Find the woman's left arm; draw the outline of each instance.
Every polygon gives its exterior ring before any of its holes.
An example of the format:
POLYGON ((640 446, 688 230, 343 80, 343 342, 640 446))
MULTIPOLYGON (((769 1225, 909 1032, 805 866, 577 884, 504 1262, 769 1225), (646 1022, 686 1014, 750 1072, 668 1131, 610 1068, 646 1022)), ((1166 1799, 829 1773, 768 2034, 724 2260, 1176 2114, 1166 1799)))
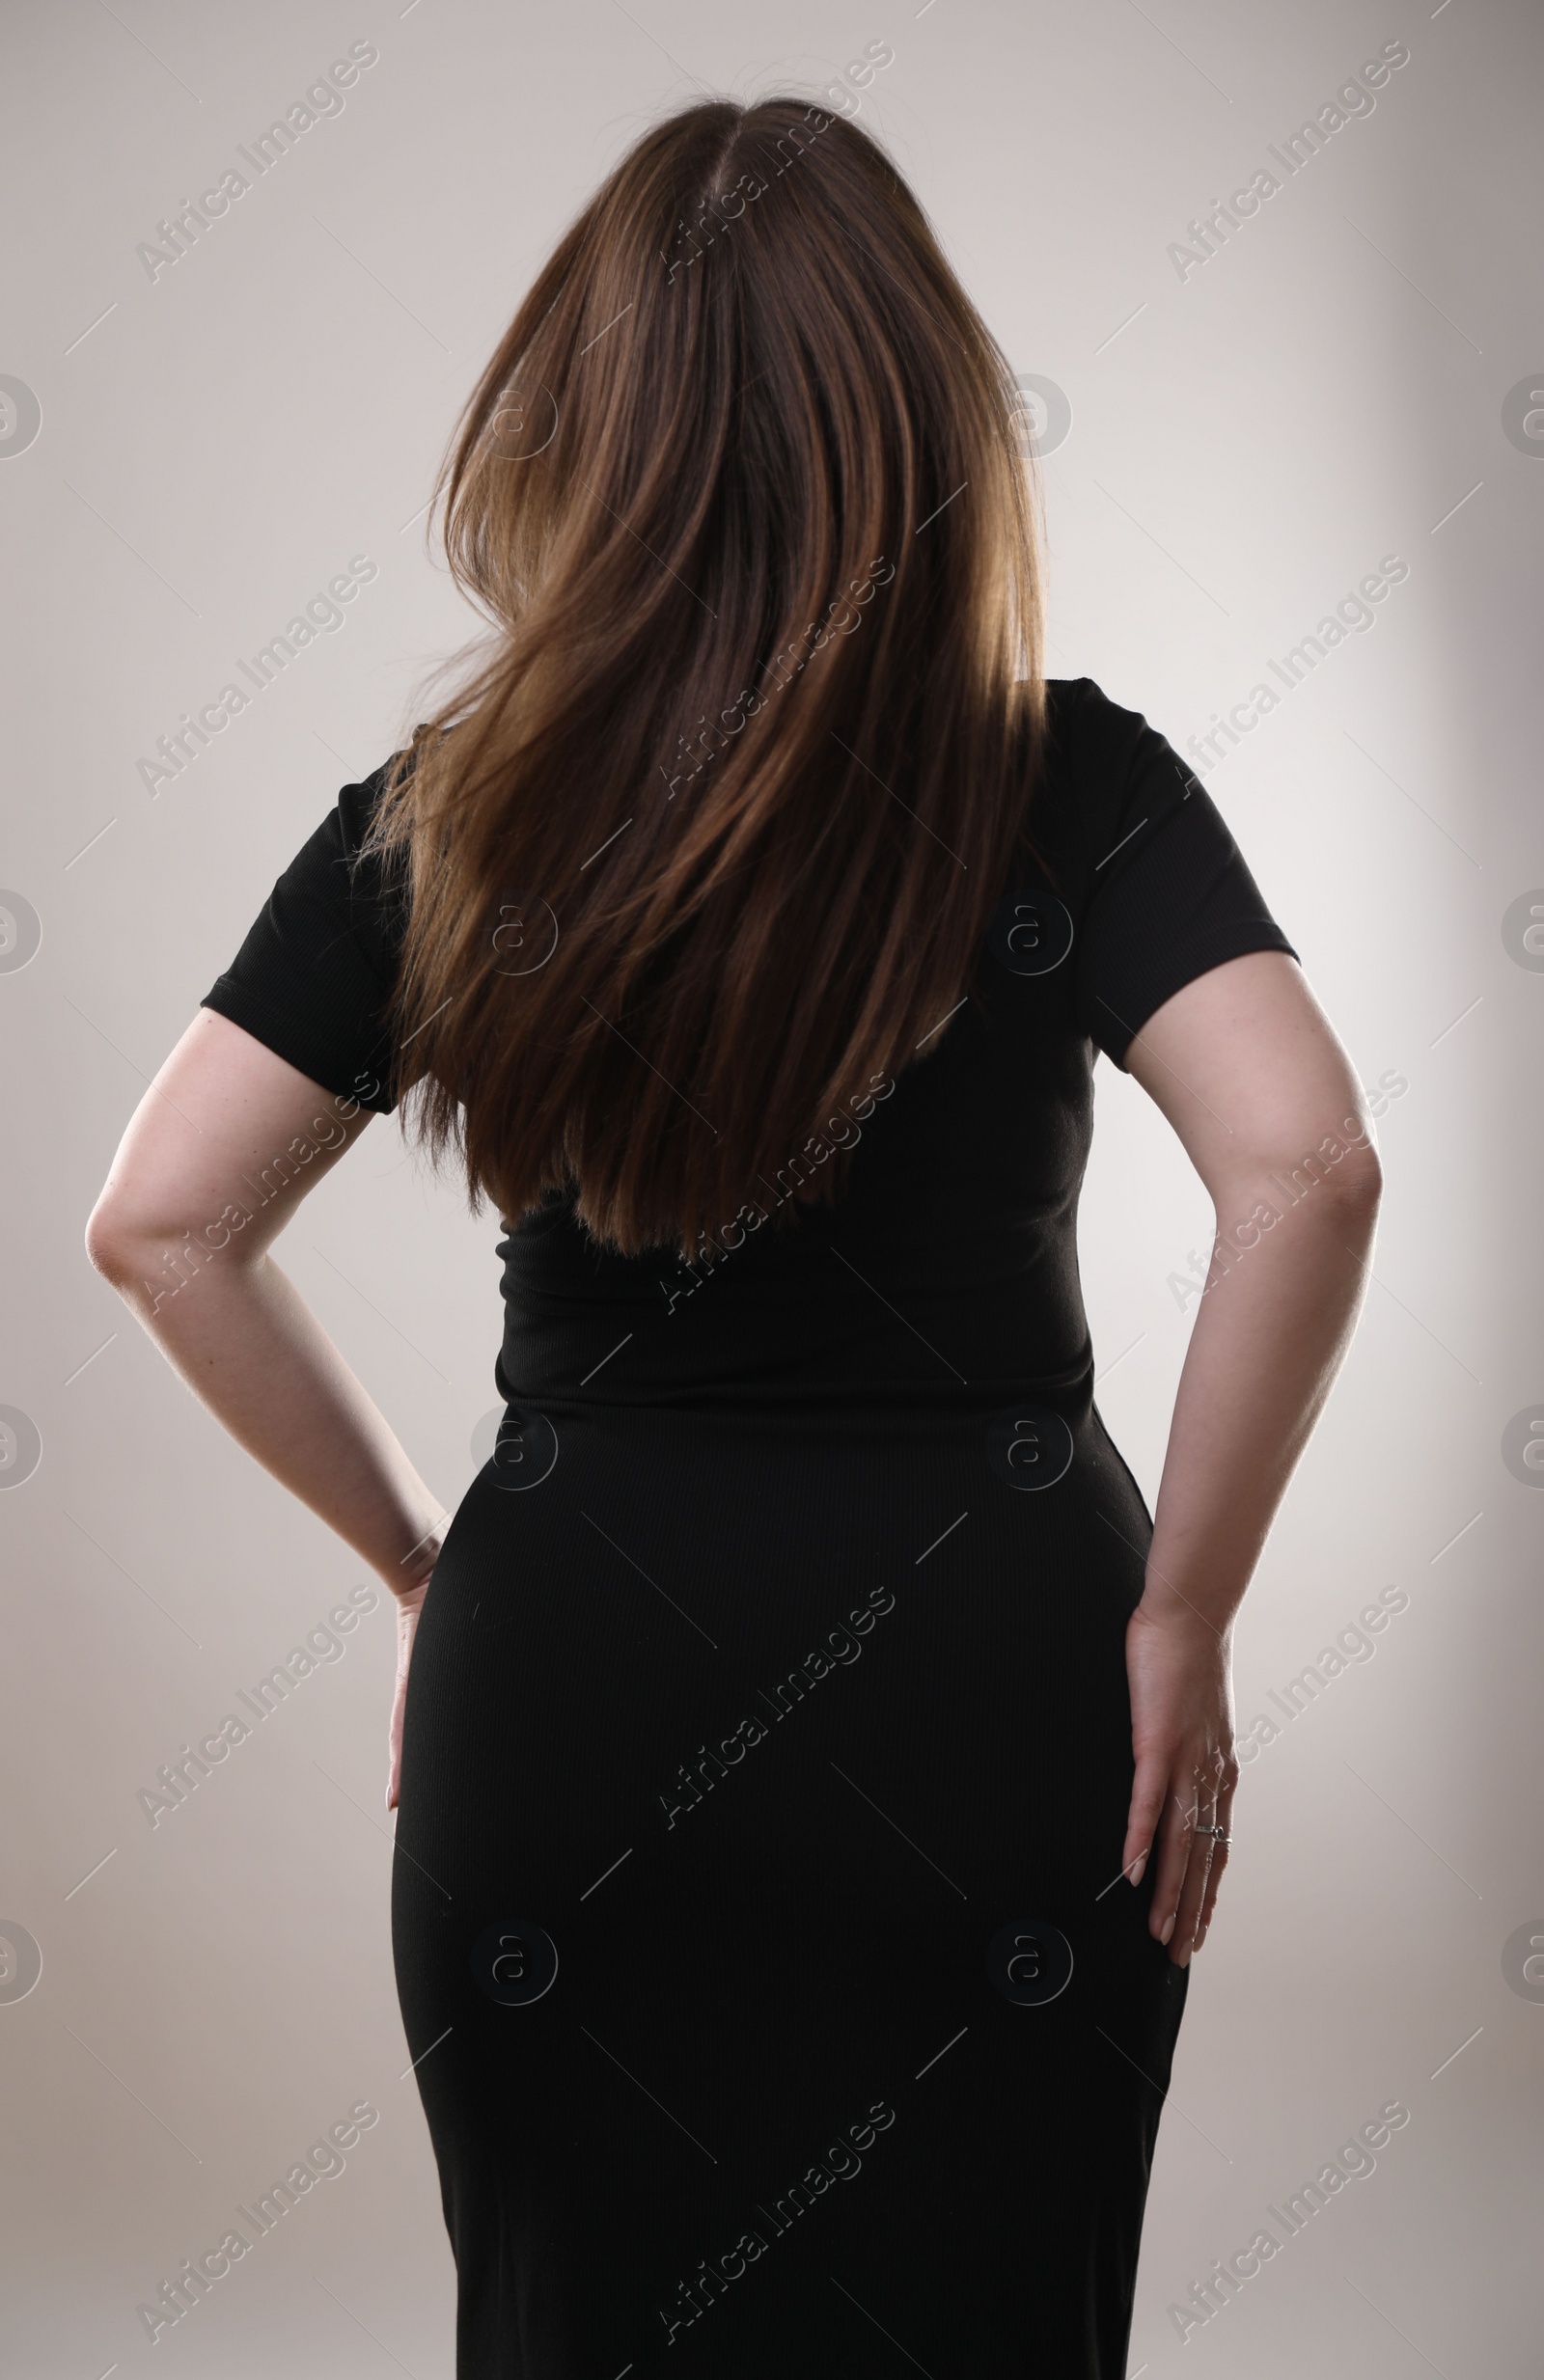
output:
POLYGON ((448 1522, 446 1508, 422 1480, 394 1433, 317 1319, 266 1251, 306 1192, 361 1135, 371 1112, 328 1092, 229 1020, 203 1008, 156 1076, 128 1125, 86 1228, 86 1250, 197 1395, 242 1446, 360 1555, 399 1598, 402 1624, 414 1617, 448 1522))
POLYGON ((1126 1631, 1136 1772, 1123 1863, 1135 1881, 1156 1842, 1157 1871, 1149 1926, 1182 1966, 1204 1937, 1227 1854, 1228 1818, 1237 1778, 1229 1672, 1233 1620, 1282 1496, 1346 1352, 1366 1281, 1382 1177, 1359 1078, 1293 957, 1270 949, 1245 953, 1192 979, 1147 1020, 1126 1053, 1129 1071, 1172 1123, 1212 1199, 1218 1238, 1182 1368, 1156 1504, 1144 1588, 1126 1631))

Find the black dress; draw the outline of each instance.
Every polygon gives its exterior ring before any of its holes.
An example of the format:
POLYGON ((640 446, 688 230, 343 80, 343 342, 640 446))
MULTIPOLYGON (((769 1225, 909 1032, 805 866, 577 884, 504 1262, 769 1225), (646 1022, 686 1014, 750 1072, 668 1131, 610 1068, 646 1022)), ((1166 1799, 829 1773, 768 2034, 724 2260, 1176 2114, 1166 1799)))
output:
MULTIPOLYGON (((858 1088, 828 1138, 862 1137, 836 1209, 802 1208, 786 1233, 742 1218, 703 1266, 603 1252, 556 1197, 505 1237, 501 1442, 457 1507, 420 1622, 407 1708, 392 1921, 398 1983, 458 2269, 460 2380, 1116 2380, 1123 2374, 1144 2193, 1187 1980, 1146 1929, 1151 1890, 1118 1876, 1133 1767, 1122 1632, 1142 1590, 1150 1516, 1096 1411, 1074 1240, 1097 1048, 1120 1064, 1133 1032, 1186 981, 1245 951, 1287 948, 1215 807, 1160 734, 1085 679, 1051 683, 1051 752, 1032 824, 1058 889, 1027 863, 998 908, 965 1005, 904 1071, 858 1088)), ((354 854, 379 779, 345 788, 207 1000, 328 1089, 375 1105, 399 911, 354 854)))

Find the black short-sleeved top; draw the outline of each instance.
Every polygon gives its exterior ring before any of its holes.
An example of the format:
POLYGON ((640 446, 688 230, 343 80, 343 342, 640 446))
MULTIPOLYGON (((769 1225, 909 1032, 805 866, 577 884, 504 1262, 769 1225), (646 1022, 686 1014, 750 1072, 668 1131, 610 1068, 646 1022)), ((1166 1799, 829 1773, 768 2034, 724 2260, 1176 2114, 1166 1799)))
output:
MULTIPOLYGON (((571 1196, 552 1194, 500 1241, 507 1327, 493 1377, 504 1399, 543 1411, 645 1405, 881 1415, 899 1407, 994 1409, 1030 1387, 1072 1418, 1091 1401, 1092 1357, 1078 1280, 1075 1221, 1092 1123, 1091 1068, 1100 1049, 1119 1067, 1142 1026, 1186 982, 1245 952, 1291 950, 1215 806, 1160 732, 1086 679, 1049 681, 1046 764, 1028 821, 1041 863, 1026 861, 997 909, 965 1003, 931 1048, 806 1144, 805 1168, 828 1162, 832 1142, 857 1143, 836 1206, 801 1207, 786 1230, 765 1227, 796 1177, 780 1173, 689 1268, 671 1250, 627 1259, 601 1247, 575 1217, 571 1196)), ((385 772, 349 786, 282 875, 233 962, 203 999, 331 1092, 389 1113, 387 1014, 404 916, 400 889, 357 853, 385 772)))

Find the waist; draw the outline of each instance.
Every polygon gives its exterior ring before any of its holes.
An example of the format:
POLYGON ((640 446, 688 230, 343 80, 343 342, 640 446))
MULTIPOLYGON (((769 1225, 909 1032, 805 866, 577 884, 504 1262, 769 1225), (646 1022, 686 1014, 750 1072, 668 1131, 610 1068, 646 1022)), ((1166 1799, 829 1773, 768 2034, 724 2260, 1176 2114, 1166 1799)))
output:
POLYGON ((642 1260, 581 1260, 567 1246, 545 1254, 506 1244, 505 1329, 495 1378, 504 1400, 548 1409, 736 1412, 768 1420, 858 1412, 892 1417, 985 1416, 1031 1393, 1072 1422, 1091 1405, 1092 1354, 1070 1237, 1061 1218, 1056 1227, 990 1236, 959 1232, 907 1245, 846 1230, 834 1245, 813 1231, 784 1249, 756 1249, 681 1288, 682 1274, 642 1260))
POLYGON ((623 1331, 607 1353, 581 1371, 561 1331, 537 1332, 516 1327, 508 1329, 495 1367, 495 1383, 505 1403, 550 1416, 653 1416, 735 1421, 795 1432, 804 1427, 860 1440, 868 1436, 936 1437, 939 1433, 977 1432, 1015 1407, 1042 1409, 1060 1416, 1075 1433, 1092 1412, 1093 1354, 1087 1333, 1073 1354, 1054 1363, 996 1362, 964 1373, 865 1361, 865 1349, 825 1346, 775 1360, 754 1347, 713 1351, 719 1360, 703 1363, 705 1351, 677 1343, 669 1363, 652 1348, 648 1362, 626 1361, 635 1342, 623 1331))

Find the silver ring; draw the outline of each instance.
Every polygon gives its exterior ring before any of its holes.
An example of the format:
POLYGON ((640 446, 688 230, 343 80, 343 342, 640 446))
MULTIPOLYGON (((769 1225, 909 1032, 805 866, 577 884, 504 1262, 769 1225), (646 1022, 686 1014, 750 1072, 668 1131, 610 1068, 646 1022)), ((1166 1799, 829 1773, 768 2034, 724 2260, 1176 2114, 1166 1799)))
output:
POLYGON ((1225 1843, 1230 1843, 1231 1839, 1227 1832, 1223 1828, 1218 1826, 1197 1826, 1194 1830, 1195 1834, 1211 1836, 1225 1843))

